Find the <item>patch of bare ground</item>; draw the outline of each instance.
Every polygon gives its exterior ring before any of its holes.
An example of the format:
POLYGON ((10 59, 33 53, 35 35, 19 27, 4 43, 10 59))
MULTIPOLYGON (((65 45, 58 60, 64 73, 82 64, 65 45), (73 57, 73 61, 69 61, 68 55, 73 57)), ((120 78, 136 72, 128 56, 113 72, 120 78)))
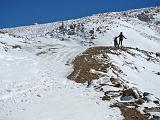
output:
POLYGON ((107 73, 108 69, 113 69, 118 76, 117 72, 120 73, 122 72, 119 68, 112 64, 108 55, 103 53, 109 53, 118 55, 117 51, 116 53, 117 48, 113 47, 97 47, 95 48, 90 48, 85 51, 82 55, 76 57, 74 61, 73 62, 74 67, 74 71, 67 77, 68 79, 76 81, 78 83, 86 83, 84 82, 94 80, 99 78, 100 77, 96 74, 90 72, 91 69, 93 69, 97 71, 101 71, 107 73), (96 58, 97 55, 102 55, 104 59, 102 61, 98 61, 96 58), (105 64, 104 63, 104 62, 102 62, 105 61, 105 64))
POLYGON ((130 108, 125 105, 122 103, 118 103, 112 106, 113 107, 117 107, 121 110, 123 117, 124 115, 124 120, 149 120, 148 117, 142 114, 138 111, 137 110, 137 109, 133 107, 134 108, 130 108))
MULTIPOLYGON (((136 108, 140 105, 147 101, 144 99, 145 97, 140 95, 140 91, 136 90, 139 95, 137 96, 134 91, 136 91, 133 89, 128 87, 127 83, 121 76, 125 75, 122 70, 115 65, 112 61, 109 56, 110 54, 120 56, 118 55, 122 55, 122 56, 126 53, 134 57, 144 55, 144 59, 148 61, 155 62, 160 62, 158 58, 154 57, 157 55, 155 53, 146 51, 145 50, 141 50, 137 48, 125 47, 118 48, 114 47, 93 47, 88 49, 80 55, 76 57, 73 61, 73 66, 74 70, 71 74, 67 76, 67 78, 74 81, 78 83, 83 83, 88 82, 88 86, 90 85, 92 80, 96 80, 102 77, 103 77, 103 75, 109 79, 109 84, 105 83, 103 84, 95 85, 94 87, 96 91, 104 92, 104 96, 100 98, 104 101, 109 101, 114 98, 119 97, 123 100, 130 99, 132 98, 135 99, 135 103, 134 101, 132 105, 134 107, 130 108, 129 106, 124 103, 119 102, 113 106, 111 107, 117 107, 121 110, 123 117, 124 115, 124 120, 149 120, 150 115, 145 110, 144 113, 148 115, 145 115, 140 113, 136 108), (108 70, 112 70, 113 74, 118 77, 114 78, 109 78, 109 76, 107 76, 108 70), (118 91, 112 90, 114 91, 109 91, 105 90, 105 86, 106 87, 108 86, 119 89, 118 91), (102 74, 97 74, 99 73, 104 73, 102 74)), ((129 67, 129 63, 125 63, 128 64, 129 67)), ((156 119, 154 120, 158 120, 160 119, 156 119)))
POLYGON ((75 58, 73 62, 74 67, 74 71, 67 77, 68 79, 73 80, 78 83, 84 83, 87 81, 89 81, 94 80, 99 78, 100 77, 96 74, 90 72, 90 70, 95 69, 93 70, 100 71, 101 71, 105 73, 110 69, 112 69, 113 73, 117 75, 119 77, 120 74, 123 74, 122 70, 120 69, 111 62, 113 61, 110 61, 110 56, 109 58, 108 54, 119 55, 121 55, 123 51, 124 52, 127 53, 133 56, 137 55, 132 51, 135 50, 146 55, 147 59, 147 60, 158 61, 153 57, 151 56, 152 52, 148 52, 143 50, 137 49, 139 48, 123 47, 119 48, 115 47, 93 47, 88 49, 85 52, 75 58), (99 60, 97 60, 97 56, 100 55, 101 55, 101 61, 99 60))

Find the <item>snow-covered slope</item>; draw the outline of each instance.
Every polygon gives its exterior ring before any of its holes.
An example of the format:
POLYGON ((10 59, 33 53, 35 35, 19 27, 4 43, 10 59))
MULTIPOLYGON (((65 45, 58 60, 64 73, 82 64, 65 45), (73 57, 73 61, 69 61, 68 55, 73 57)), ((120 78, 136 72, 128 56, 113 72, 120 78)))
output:
POLYGON ((155 73, 160 73, 160 66, 159 57, 156 58, 155 52, 160 52, 160 7, 155 7, 153 8, 149 8, 127 11, 123 12, 105 13, 74 20, 44 24, 40 24, 22 27, 2 29, 3 33, 0 32, 0 64, 1 68, 0 73, 0 119, 5 120, 64 120, 77 120, 81 119, 86 120, 92 119, 93 120, 114 120, 123 119, 120 110, 117 108, 112 108, 109 106, 117 100, 113 100, 109 102, 105 102, 101 100, 103 93, 95 91, 95 88, 86 88, 87 83, 81 84, 76 83, 67 79, 67 77, 73 70, 72 60, 78 55, 85 51, 87 48, 101 46, 113 46, 113 38, 122 31, 127 38, 124 42, 124 46, 135 48, 151 52, 151 58, 153 57, 159 60, 154 62, 150 60, 146 61, 147 57, 142 53, 132 49, 131 50, 136 56, 134 57, 122 50, 122 56, 117 56, 113 54, 109 54, 110 59, 115 65, 121 69, 126 76, 122 76, 126 81, 127 79, 129 87, 135 87, 143 92, 148 92, 154 95, 155 97, 160 98, 160 94, 158 89, 160 85, 160 76, 155 73), (92 33, 94 27, 94 36, 92 33), (129 63, 129 65, 125 65, 124 63, 129 63))

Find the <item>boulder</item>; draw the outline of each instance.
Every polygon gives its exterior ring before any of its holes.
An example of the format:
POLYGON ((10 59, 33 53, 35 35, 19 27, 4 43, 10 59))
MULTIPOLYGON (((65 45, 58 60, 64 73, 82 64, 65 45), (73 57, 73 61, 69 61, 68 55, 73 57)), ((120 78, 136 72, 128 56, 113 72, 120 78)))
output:
POLYGON ((130 101, 131 100, 135 98, 132 96, 121 96, 120 100, 123 101, 130 101))
POLYGON ((160 53, 158 52, 156 52, 156 57, 160 57, 160 53))
POLYGON ((149 95, 151 93, 145 92, 143 94, 144 98, 145 97, 149 95))
POLYGON ((152 101, 156 104, 160 104, 160 102, 157 100, 152 101))
POLYGON ((135 91, 131 88, 128 89, 123 91, 122 92, 122 97, 126 97, 131 96, 136 99, 138 98, 137 93, 135 93, 135 91))

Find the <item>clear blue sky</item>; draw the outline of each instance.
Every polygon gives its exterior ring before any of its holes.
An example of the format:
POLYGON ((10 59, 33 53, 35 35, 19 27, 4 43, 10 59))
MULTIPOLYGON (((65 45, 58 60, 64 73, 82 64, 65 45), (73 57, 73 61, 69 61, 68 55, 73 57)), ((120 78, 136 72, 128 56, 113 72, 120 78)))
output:
POLYGON ((121 11, 136 8, 148 7, 155 6, 160 6, 160 0, 0 0, 0 28, 17 26, 28 25, 35 23, 45 23, 55 21, 71 19, 77 18, 90 15, 97 13, 101 13, 111 11, 121 11))

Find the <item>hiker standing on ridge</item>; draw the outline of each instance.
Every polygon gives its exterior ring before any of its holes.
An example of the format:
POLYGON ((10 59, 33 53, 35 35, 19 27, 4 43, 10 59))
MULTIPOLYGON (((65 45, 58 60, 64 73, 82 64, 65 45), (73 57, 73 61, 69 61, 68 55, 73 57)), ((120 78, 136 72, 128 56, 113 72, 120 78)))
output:
POLYGON ((123 34, 121 31, 119 36, 116 37, 119 38, 119 45, 117 46, 122 46, 122 44, 123 38, 127 39, 123 34))

